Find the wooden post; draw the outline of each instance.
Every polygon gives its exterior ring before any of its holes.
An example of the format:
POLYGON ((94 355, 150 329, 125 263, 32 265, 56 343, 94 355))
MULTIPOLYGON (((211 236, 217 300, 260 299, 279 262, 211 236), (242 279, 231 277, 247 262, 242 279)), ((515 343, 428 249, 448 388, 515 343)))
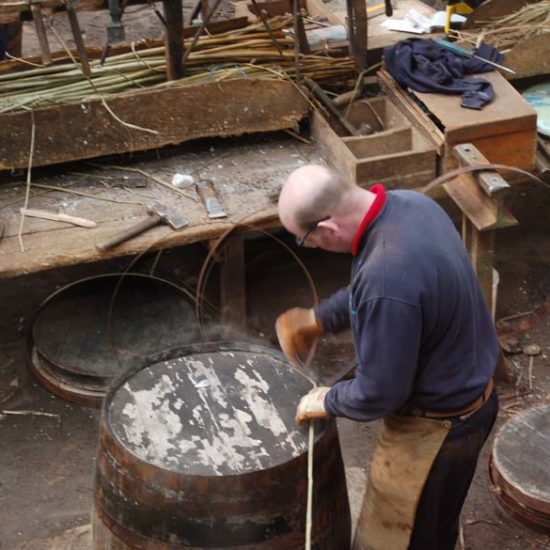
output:
POLYGON ((52 64, 53 60, 52 59, 47 37, 41 9, 39 5, 31 4, 30 8, 35 25, 35 28, 40 48, 42 61, 44 65, 52 64))
POLYGON ((223 259, 221 264, 220 279, 220 289, 221 315, 222 323, 227 327, 225 331, 227 335, 235 330, 238 332, 246 332, 246 294, 245 271, 244 246, 244 239, 242 235, 235 235, 229 239, 223 250, 223 259))
POLYGON ((165 45, 166 49, 167 69, 167 80, 177 80, 183 76, 184 70, 182 60, 184 48, 183 27, 183 8, 181 0, 163 0, 164 15, 166 24, 165 45))
POLYGON ((350 54, 355 58, 356 68, 359 73, 366 68, 367 46, 367 25, 366 0, 346 0, 348 32, 348 38, 350 50, 350 54))
POLYGON ((353 0, 355 31, 355 42, 356 50, 354 54, 357 72, 360 73, 366 69, 367 65, 367 23, 366 0, 353 0))

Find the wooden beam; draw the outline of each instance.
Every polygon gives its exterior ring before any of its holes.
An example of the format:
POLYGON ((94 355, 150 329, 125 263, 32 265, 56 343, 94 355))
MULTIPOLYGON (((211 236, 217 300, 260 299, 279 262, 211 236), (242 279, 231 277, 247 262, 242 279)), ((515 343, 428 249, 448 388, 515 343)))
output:
POLYGON ((165 41, 167 66, 166 68, 167 80, 177 80, 183 76, 184 70, 182 60, 184 48, 183 27, 183 8, 181 0, 163 0, 164 14, 166 27, 165 32, 165 41))
POLYGON ((31 4, 31 10, 35 26, 35 29, 38 40, 41 53, 41 58, 44 65, 48 65, 53 62, 49 46, 44 23, 40 6, 38 5, 31 4))
MULTIPOLYGON (((236 79, 229 81, 190 85, 175 83, 171 86, 145 89, 111 95, 107 101, 110 109, 124 122, 158 132, 154 133, 131 129, 117 121, 105 108, 100 99, 85 102, 86 110, 79 103, 57 105, 33 109, 36 132, 33 166, 40 166, 112 154, 153 149, 198 138, 237 135, 290 128, 307 115, 309 107, 308 102, 292 82, 272 79, 236 79)), ((16 112, 0 116, 0 170, 27 167, 32 124, 30 112, 16 112)))

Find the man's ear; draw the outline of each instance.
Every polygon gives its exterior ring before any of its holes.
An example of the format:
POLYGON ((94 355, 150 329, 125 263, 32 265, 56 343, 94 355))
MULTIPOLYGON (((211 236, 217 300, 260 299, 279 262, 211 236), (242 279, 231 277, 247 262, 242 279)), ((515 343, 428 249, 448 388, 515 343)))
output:
POLYGON ((340 229, 339 225, 331 218, 328 219, 322 221, 317 224, 318 228, 319 227, 325 228, 329 230, 334 233, 339 233, 340 229))

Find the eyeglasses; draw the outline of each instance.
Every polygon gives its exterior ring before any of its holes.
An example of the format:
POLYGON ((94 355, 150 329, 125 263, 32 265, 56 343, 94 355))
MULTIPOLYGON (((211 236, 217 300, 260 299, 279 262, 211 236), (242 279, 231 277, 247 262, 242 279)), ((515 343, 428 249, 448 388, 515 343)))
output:
POLYGON ((297 237, 296 240, 296 244, 298 247, 302 247, 305 243, 306 241, 313 231, 315 231, 320 223, 329 219, 330 217, 331 216, 327 216, 323 218, 322 219, 312 223, 307 230, 305 234, 301 237, 297 237))

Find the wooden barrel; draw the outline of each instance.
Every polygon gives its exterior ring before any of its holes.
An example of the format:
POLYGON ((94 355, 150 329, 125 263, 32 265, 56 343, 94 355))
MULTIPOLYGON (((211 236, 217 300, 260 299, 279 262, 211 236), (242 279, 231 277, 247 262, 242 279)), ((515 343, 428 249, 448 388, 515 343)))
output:
POLYGON ((526 525, 548 534, 550 530, 550 403, 523 411, 515 415, 503 425, 496 436, 490 462, 490 474, 493 492, 501 509, 526 525))
MULTIPOLYGON (((93 536, 95 550, 140 548, 151 550, 175 548, 303 549, 306 515, 308 427, 296 428, 294 418, 299 398, 311 388, 310 384, 290 368, 282 355, 268 348, 235 343, 194 345, 157 356, 148 366, 134 368, 115 383, 104 402, 96 467, 93 536)), ((344 550, 350 547, 350 517, 345 478, 335 421, 316 422, 314 461, 312 549, 344 550)))

